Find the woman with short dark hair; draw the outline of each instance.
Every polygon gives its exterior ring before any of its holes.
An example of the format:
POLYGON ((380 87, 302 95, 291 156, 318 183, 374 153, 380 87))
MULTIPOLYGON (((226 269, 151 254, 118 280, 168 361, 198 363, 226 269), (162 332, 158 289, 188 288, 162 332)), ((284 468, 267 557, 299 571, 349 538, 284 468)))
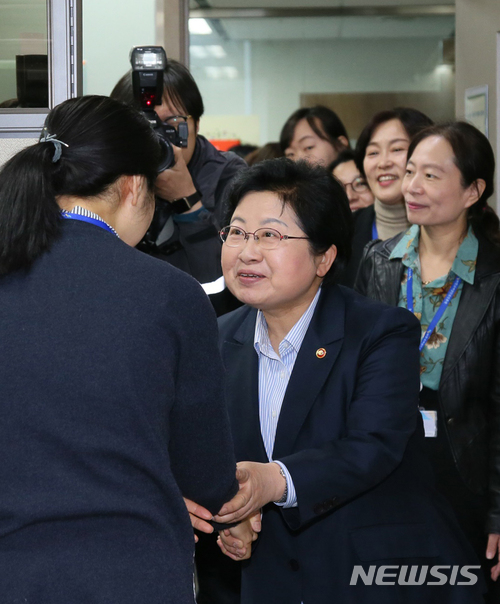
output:
POLYGON ((427 461, 421 454, 423 435, 419 411, 418 320, 405 310, 370 301, 347 288, 335 284, 337 269, 349 258, 352 216, 343 187, 325 169, 306 163, 277 158, 253 166, 234 183, 229 196, 228 225, 221 230, 223 271, 229 289, 246 305, 219 319, 221 348, 226 369, 226 396, 238 463, 239 494, 220 511, 222 523, 242 519, 262 509, 262 529, 258 537, 248 520, 221 533, 221 549, 235 560, 248 559, 242 567, 242 603, 269 602, 329 604, 337 602, 477 604, 483 584, 474 576, 470 585, 456 585, 451 576, 436 590, 431 576, 425 577, 430 565, 458 566, 475 563, 473 552, 454 522, 443 498, 433 490, 427 461), (407 569, 417 564, 422 585, 408 588, 394 581, 386 587, 357 581, 355 568, 367 574, 390 563, 406 579, 407 569))
POLYGON ((373 205, 374 201, 374 197, 364 176, 357 166, 355 153, 350 149, 345 149, 339 153, 338 157, 332 162, 328 168, 344 187, 348 198, 351 210, 355 212, 361 209, 373 205))
POLYGON ((370 239, 388 239, 409 227, 401 188, 406 166, 406 154, 412 138, 422 129, 432 124, 431 120, 421 112, 412 108, 398 107, 391 110, 386 110, 375 114, 359 136, 356 147, 356 154, 359 159, 359 166, 368 183, 375 198, 374 206, 363 218, 364 223, 369 219, 371 234, 370 239))
POLYGON ((268 160, 260 170, 257 165, 252 168, 248 176, 237 178, 231 187, 226 204, 225 221, 229 224, 234 213, 240 202, 247 194, 264 192, 276 195, 282 202, 284 208, 288 206, 295 214, 298 222, 307 235, 312 254, 317 256, 325 253, 335 241, 336 253, 331 266, 322 279, 324 283, 334 282, 335 275, 349 261, 352 232, 352 215, 346 211, 344 190, 341 185, 319 166, 310 166, 301 160, 297 165, 289 161, 268 160), (338 208, 331 201, 331 197, 342 200, 338 208))
MULTIPOLYGON (((500 350, 500 240, 499 219, 486 201, 493 192, 495 160, 492 148, 487 138, 469 123, 454 122, 422 130, 413 140, 408 149, 408 161, 402 187, 410 222, 414 225, 406 232, 384 242, 375 242, 367 246, 355 288, 372 298, 410 309, 421 321, 422 334, 420 363, 422 388, 419 400, 428 424, 425 444, 437 475, 437 487, 450 501, 464 531, 480 556, 487 575, 496 581, 500 573, 500 393, 499 372, 500 350)), ((490 581, 490 602, 498 602, 499 586, 490 581)))
POLYGON ((432 124, 431 120, 421 112, 412 108, 398 107, 375 114, 363 130, 357 142, 355 153, 357 165, 362 175, 366 180, 375 199, 374 204, 357 212, 352 257, 342 279, 342 284, 353 287, 365 245, 370 241, 376 239, 384 240, 405 230, 409 227, 401 188, 406 165, 406 153, 412 138, 420 130, 432 124))
POLYGON ((136 110, 106 97, 91 96, 68 100, 49 112, 40 142, 21 151, 5 164, 0 173, 0 463, 0 593, 2 602, 41 604, 138 604, 193 604, 193 535, 183 496, 202 502, 214 514, 236 491, 234 458, 221 391, 221 364, 217 349, 215 316, 203 291, 191 277, 134 249, 148 227, 154 211, 154 183, 162 146, 147 121, 136 110))

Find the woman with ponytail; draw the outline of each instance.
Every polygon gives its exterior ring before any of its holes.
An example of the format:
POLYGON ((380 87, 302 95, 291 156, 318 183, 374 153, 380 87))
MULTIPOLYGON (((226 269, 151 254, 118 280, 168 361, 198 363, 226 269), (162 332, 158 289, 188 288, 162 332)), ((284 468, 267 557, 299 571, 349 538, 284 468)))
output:
POLYGON ((491 145, 486 137, 470 124, 462 121, 427 128, 415 136, 408 149, 407 167, 402 186, 409 222, 414 225, 406 232, 383 242, 372 242, 366 247, 355 288, 369 297, 407 308, 419 318, 422 327, 420 404, 426 433, 426 444, 436 475, 436 485, 449 499, 460 523, 480 558, 489 581, 489 602, 500 602, 500 384, 500 234, 498 217, 486 201, 493 193, 495 160, 491 145))
POLYGON ((54 604, 194 604, 193 587, 194 540, 189 516, 182 496, 195 500, 215 514, 237 489, 234 458, 223 400, 215 315, 202 289, 191 277, 133 248, 147 230, 154 211, 154 183, 163 148, 147 121, 134 109, 105 97, 91 96, 66 101, 49 112, 40 142, 18 153, 0 171, 0 462, 0 600, 5 603, 54 604))

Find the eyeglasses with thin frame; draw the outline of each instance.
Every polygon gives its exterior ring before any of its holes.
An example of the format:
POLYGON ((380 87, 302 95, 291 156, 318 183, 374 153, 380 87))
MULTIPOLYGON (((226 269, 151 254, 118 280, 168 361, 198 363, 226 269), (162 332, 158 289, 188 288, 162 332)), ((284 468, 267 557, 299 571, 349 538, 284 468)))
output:
POLYGON ((307 240, 310 238, 303 236, 295 236, 283 235, 277 230, 270 228, 261 228, 252 233, 246 231, 239 227, 230 225, 221 229, 219 233, 222 242, 228 246, 234 248, 243 247, 250 236, 253 236, 255 242, 263 249, 269 250, 277 248, 282 240, 302 239, 307 240))
POLYGON ((185 116, 181 115, 174 115, 166 117, 163 121, 163 123, 173 127, 177 130, 179 123, 186 123, 190 117, 193 117, 190 115, 185 116))
POLYGON ((369 187, 367 183, 362 177, 358 176, 350 183, 343 183, 343 185, 346 190, 349 185, 355 192, 361 193, 369 190, 369 187))

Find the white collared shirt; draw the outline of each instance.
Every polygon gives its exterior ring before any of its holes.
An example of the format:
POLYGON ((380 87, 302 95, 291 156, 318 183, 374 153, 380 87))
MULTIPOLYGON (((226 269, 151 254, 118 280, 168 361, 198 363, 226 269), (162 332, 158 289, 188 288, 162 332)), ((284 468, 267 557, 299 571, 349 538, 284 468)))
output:
MULTIPOLYGON (((320 287, 308 308, 279 345, 279 356, 274 350, 270 341, 267 324, 263 312, 259 310, 257 314, 254 338, 254 347, 258 355, 259 363, 258 383, 259 387, 259 413, 262 436, 269 462, 273 461, 272 456, 279 417, 285 394, 296 359, 313 315, 321 292, 320 287)), ((276 461, 282 468, 286 476, 288 490, 287 499, 283 506, 292 507, 297 505, 297 498, 292 478, 286 467, 282 462, 276 461)))

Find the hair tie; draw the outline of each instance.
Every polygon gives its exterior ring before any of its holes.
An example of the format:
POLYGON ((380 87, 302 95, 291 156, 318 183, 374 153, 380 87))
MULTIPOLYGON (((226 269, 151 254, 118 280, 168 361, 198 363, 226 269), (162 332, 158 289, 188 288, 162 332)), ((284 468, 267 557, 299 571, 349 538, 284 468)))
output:
POLYGON ((52 162, 55 163, 59 160, 62 154, 62 149, 61 145, 64 145, 65 147, 69 147, 69 145, 57 139, 55 133, 54 135, 50 135, 45 127, 44 127, 42 131, 42 136, 39 141, 41 143, 45 143, 49 142, 54 144, 55 149, 53 159, 52 157, 52 162))

